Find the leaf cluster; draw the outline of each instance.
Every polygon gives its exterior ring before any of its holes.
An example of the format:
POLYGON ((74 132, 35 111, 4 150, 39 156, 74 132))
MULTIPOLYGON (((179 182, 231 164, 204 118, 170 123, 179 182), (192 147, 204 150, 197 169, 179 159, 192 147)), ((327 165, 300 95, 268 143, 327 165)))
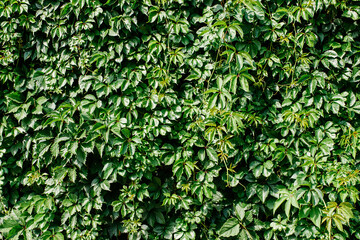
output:
POLYGON ((127 0, 68 0, 2 0, 0 7, 0 239, 48 240, 79 239, 267 239, 360 239, 359 186, 360 182, 359 137, 360 96, 357 91, 360 79, 360 54, 359 35, 360 3, 355 0, 226 0, 127 0))

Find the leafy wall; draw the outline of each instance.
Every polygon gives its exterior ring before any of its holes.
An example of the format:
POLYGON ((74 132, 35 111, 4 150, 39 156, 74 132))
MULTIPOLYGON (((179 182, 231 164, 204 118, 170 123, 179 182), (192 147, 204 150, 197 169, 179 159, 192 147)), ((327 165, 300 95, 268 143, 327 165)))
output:
POLYGON ((3 239, 265 239, 360 239, 359 194, 359 132, 360 96, 358 92, 360 73, 359 2, 347 0, 248 0, 196 1, 170 0, 152 1, 78 0, 66 1, 44 0, 2 0, 0 6, 0 233, 3 239))

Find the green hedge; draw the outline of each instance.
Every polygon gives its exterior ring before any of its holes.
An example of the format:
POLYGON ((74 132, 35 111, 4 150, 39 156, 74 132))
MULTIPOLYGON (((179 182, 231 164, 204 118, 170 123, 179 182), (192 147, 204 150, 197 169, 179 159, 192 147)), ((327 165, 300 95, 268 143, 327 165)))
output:
POLYGON ((210 0, 77 0, 67 1, 45 0, 2 0, 0 7, 0 239, 98 239, 360 239, 359 188, 360 183, 359 138, 360 95, 358 91, 360 78, 360 2, 347 0, 224 0, 220 1, 210 0))

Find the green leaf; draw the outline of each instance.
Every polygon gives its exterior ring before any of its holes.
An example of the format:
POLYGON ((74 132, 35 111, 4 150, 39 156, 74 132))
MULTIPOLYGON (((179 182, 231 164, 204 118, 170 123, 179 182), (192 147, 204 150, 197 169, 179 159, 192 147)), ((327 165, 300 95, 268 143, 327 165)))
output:
POLYGON ((236 61, 237 67, 240 71, 243 67, 243 59, 241 55, 240 54, 236 54, 236 61))
POLYGON ((262 187, 257 188, 257 194, 260 199, 264 204, 269 194, 270 190, 270 188, 266 185, 265 185, 262 187))
POLYGON ((238 235, 240 231, 240 225, 237 219, 235 218, 230 218, 224 223, 219 231, 219 235, 222 237, 230 237, 238 235))
POLYGON ((249 92, 249 85, 247 79, 244 77, 240 77, 240 83, 241 87, 244 91, 249 92))
POLYGON ((83 165, 86 161, 86 155, 85 151, 81 148, 77 148, 76 153, 77 158, 83 165))
POLYGON ((236 217, 240 219, 242 221, 244 219, 245 215, 245 207, 242 207, 242 204, 239 203, 235 205, 235 213, 236 217))
POLYGON ((23 227, 19 226, 21 225, 17 225, 12 228, 11 229, 9 232, 8 237, 9 239, 13 239, 15 240, 19 239, 19 237, 23 232, 23 227))
POLYGON ((309 215, 310 211, 310 207, 305 205, 306 206, 302 206, 299 211, 299 218, 307 218, 309 215))
POLYGON ((313 207, 312 209, 311 207, 310 214, 310 218, 313 223, 319 228, 320 228, 322 212, 321 211, 319 208, 320 207, 313 207))
POLYGON ((217 162, 218 160, 218 156, 216 152, 213 148, 209 147, 207 147, 206 150, 207 155, 211 161, 217 162))
POLYGON ((76 180, 77 175, 76 170, 77 169, 69 169, 68 171, 68 175, 70 179, 70 181, 74 183, 76 180))
POLYGON ((343 230, 343 226, 341 220, 342 219, 340 219, 336 217, 333 218, 333 219, 337 227, 340 231, 345 231, 343 230))
POLYGON ((103 179, 108 179, 111 174, 112 173, 114 169, 112 163, 106 163, 104 167, 103 168, 103 179))
POLYGON ((198 156, 201 161, 204 161, 205 159, 205 150, 204 149, 200 149, 198 152, 198 156))
POLYGON ((157 222, 161 224, 165 224, 166 222, 164 216, 161 212, 157 211, 155 215, 156 219, 157 222))
POLYGON ((64 237, 62 233, 56 233, 54 236, 54 240, 64 240, 64 237))
POLYGON ((322 54, 323 57, 334 58, 338 57, 338 54, 333 50, 329 50, 325 52, 322 54))
POLYGON ((120 154, 123 155, 126 153, 129 146, 129 143, 130 142, 127 141, 123 142, 123 143, 120 148, 120 154))
POLYGON ((287 200, 287 197, 282 197, 278 199, 277 199, 274 204, 273 212, 275 215, 275 213, 277 209, 277 207, 278 209, 280 205, 286 200, 287 200))
POLYGON ((309 33, 307 33, 305 39, 307 45, 312 48, 313 47, 314 47, 317 41, 317 38, 315 34, 311 32, 309 33))
POLYGON ((215 107, 218 97, 218 94, 213 94, 211 98, 210 97, 209 106, 207 107, 211 108, 215 107))
POLYGON ((57 157, 58 156, 60 151, 59 147, 59 143, 57 142, 55 142, 51 147, 50 149, 53 156, 57 157))
POLYGON ((100 186, 103 190, 110 191, 110 184, 108 180, 104 180, 100 185, 100 186))
POLYGON ((16 221, 11 219, 6 219, 8 220, 3 220, 5 221, 1 224, 0 225, 0 232, 7 232, 12 228, 20 224, 16 221))
POLYGON ((285 204, 285 212, 287 217, 289 218, 290 216, 291 205, 291 201, 292 200, 288 199, 285 204))

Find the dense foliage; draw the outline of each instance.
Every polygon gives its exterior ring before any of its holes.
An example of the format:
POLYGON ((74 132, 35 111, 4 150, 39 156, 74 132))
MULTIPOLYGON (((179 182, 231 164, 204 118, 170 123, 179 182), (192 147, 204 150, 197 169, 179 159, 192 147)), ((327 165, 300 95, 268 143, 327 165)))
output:
POLYGON ((0 238, 9 239, 230 239, 360 239, 359 170, 360 95, 357 91, 360 79, 359 2, 347 0, 221 0, 152 0, 76 0, 68 1, 44 0, 2 0, 0 8, 0 238))

